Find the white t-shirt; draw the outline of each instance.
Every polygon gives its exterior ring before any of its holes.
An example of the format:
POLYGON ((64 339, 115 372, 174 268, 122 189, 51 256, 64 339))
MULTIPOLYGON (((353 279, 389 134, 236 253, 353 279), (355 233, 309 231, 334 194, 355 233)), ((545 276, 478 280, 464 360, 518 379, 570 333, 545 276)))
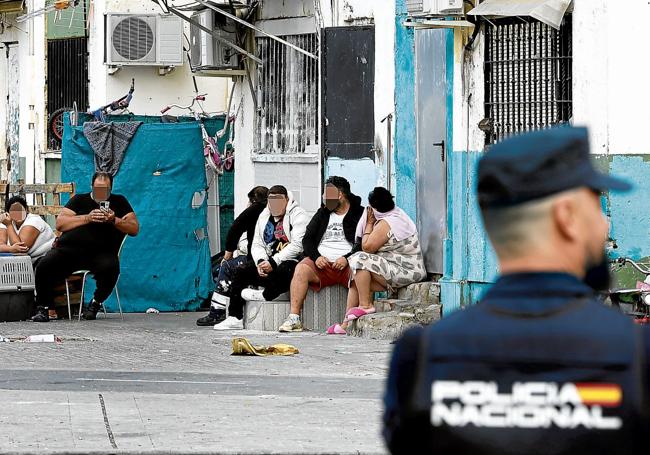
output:
POLYGON ((339 258, 349 253, 352 249, 352 245, 346 238, 344 233, 343 222, 345 215, 339 215, 334 212, 331 212, 327 228, 322 238, 318 248, 319 253, 330 261, 333 262, 339 258))
MULTIPOLYGON (((34 260, 35 260, 43 256, 50 250, 55 239, 55 234, 51 228, 40 216, 33 214, 28 214, 26 219, 19 229, 14 222, 14 228, 19 235, 21 231, 25 226, 31 226, 35 228, 40 232, 33 245, 27 253, 34 260)), ((0 229, 8 229, 4 224, 0 223, 0 229)))

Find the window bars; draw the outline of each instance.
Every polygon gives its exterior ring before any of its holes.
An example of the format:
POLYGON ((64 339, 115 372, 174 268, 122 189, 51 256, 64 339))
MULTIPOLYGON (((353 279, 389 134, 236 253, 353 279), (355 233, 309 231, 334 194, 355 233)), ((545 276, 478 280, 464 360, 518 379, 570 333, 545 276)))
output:
MULTIPOLYGON (((318 61, 308 57, 278 42, 266 37, 258 37, 257 42, 258 55, 264 63, 258 67, 258 92, 260 113, 257 124, 259 153, 271 153, 294 154, 305 153, 307 146, 318 143, 318 61)), ((318 43, 316 34, 302 34, 304 35, 284 36, 282 38, 313 54, 318 54, 318 43)))
POLYGON ((572 116, 572 50, 571 17, 567 16, 563 25, 559 31, 538 21, 522 22, 521 18, 500 20, 486 24, 485 43, 485 105, 486 119, 479 125, 486 134, 486 144, 491 145, 515 133, 546 128, 550 126, 569 122, 572 116))

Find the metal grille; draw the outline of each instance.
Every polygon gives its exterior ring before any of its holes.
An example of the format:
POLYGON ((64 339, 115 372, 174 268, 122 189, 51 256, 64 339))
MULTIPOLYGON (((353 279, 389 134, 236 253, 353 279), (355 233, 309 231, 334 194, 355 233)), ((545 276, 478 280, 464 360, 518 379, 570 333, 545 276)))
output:
POLYGON ((559 31, 538 21, 522 22, 521 19, 497 21, 486 26, 485 61, 485 103, 486 119, 481 123, 481 127, 486 133, 486 144, 493 144, 513 134, 545 128, 554 125, 568 122, 572 116, 572 48, 571 19, 569 15, 559 31))
MULTIPOLYGON (((258 86, 260 115, 258 123, 258 152, 291 154, 304 153, 307 147, 318 143, 318 62, 270 38, 257 38, 258 55, 263 62, 258 71, 258 86)), ((313 54, 318 53, 318 41, 315 33, 282 37, 287 41, 313 54)))
POLYGON ((118 54, 125 59, 129 61, 133 61, 140 60, 147 56, 152 49, 154 44, 154 37, 153 32, 148 23, 141 19, 136 17, 128 17, 119 21, 113 31, 112 42, 113 46, 118 54))
MULTIPOLYGON (((88 78, 87 55, 87 37, 56 40, 48 40, 47 77, 47 110, 50 115, 60 108, 72 108, 75 101, 79 110, 83 112, 88 109, 88 78)), ((48 127, 48 143, 54 140, 48 127)))

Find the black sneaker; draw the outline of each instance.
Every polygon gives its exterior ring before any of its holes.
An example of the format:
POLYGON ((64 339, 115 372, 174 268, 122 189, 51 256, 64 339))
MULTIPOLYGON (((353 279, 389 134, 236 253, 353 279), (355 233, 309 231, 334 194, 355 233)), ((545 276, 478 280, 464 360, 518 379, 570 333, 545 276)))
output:
POLYGON ((43 306, 39 306, 38 305, 36 314, 30 319, 34 322, 49 322, 50 318, 49 319, 48 308, 43 306))
POLYGON ((101 304, 97 302, 93 299, 89 304, 83 311, 82 314, 82 318, 85 320, 95 320, 98 312, 101 308, 101 304))
POLYGON ((226 310, 217 310, 213 308, 208 315, 198 319, 196 322, 197 326, 213 326, 220 323, 226 319, 226 310))

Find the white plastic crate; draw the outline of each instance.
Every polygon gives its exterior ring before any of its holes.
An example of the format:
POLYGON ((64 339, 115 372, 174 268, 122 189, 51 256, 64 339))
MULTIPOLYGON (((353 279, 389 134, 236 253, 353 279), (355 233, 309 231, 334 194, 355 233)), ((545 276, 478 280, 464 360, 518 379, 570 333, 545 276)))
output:
POLYGON ((0 292, 33 291, 35 288, 35 280, 33 268, 30 256, 0 256, 0 292))

